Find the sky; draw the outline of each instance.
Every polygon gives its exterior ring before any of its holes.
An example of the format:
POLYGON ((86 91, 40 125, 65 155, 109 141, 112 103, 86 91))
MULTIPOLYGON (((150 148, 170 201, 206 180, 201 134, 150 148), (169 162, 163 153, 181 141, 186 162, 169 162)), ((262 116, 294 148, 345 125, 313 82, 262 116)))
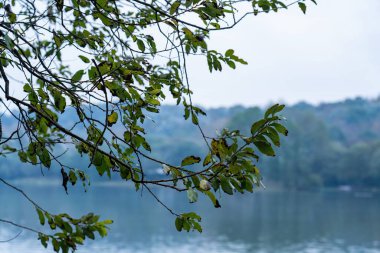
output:
POLYGON ((234 49, 237 54, 250 63, 245 66, 241 65, 235 70, 224 69, 221 73, 209 73, 206 60, 202 58, 190 59, 188 64, 194 103, 209 107, 240 105, 251 106, 255 105, 264 106, 274 102, 284 102, 288 104, 294 104, 301 101, 317 104, 324 102, 333 102, 360 96, 367 98, 377 98, 380 94, 380 0, 318 0, 318 6, 309 3, 306 15, 301 12, 297 6, 279 13, 273 13, 256 16, 250 16, 234 29, 212 34, 209 48, 218 49, 222 52, 230 48, 234 49))
MULTIPOLYGON (((211 39, 208 43, 210 49, 214 49, 223 52, 231 48, 235 50, 235 54, 248 61, 249 65, 238 65, 236 70, 231 70, 226 65, 222 72, 209 72, 205 57, 190 57, 187 62, 191 88, 194 92, 192 99, 194 103, 207 108, 232 106, 236 105, 253 106, 265 106, 277 102, 281 102, 290 105, 303 101, 313 104, 338 101, 359 96, 366 98, 377 98, 380 94, 380 0, 317 0, 318 6, 309 1, 306 15, 295 5, 289 9, 277 13, 261 14, 257 16, 249 16, 233 29, 211 33, 211 39)), ((76 53, 67 53, 67 63, 73 68, 80 67, 76 53)), ((16 95, 22 91, 22 83, 12 83, 11 93, 16 95)), ((170 98, 163 103, 175 103, 170 98)), ((13 76, 20 76, 15 71, 13 76)), ((282 0, 288 3, 292 0, 282 0)))

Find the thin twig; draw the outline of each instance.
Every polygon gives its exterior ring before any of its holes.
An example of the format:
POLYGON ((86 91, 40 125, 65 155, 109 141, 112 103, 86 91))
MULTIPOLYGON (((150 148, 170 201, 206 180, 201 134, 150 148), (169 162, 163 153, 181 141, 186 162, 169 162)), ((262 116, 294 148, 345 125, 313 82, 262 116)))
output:
POLYGON ((16 239, 17 238, 21 235, 22 231, 22 230, 18 232, 18 234, 10 239, 6 240, 0 240, 0 243, 6 243, 16 239))

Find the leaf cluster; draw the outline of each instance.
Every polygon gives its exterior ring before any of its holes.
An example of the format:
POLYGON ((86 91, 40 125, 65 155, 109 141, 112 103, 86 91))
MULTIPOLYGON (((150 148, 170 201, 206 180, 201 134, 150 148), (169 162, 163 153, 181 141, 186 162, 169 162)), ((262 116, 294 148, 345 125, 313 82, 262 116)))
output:
MULTIPOLYGON (((0 73, 5 85, 1 90, 9 104, 2 103, 12 116, 15 123, 10 135, 1 138, 1 143, 9 154, 17 152, 21 162, 37 165, 47 169, 61 168, 62 186, 68 191, 68 183, 75 184, 79 178, 85 186, 89 184, 84 169, 61 162, 66 153, 62 148, 74 150, 89 161, 88 168, 96 170, 99 175, 115 176, 134 185, 136 190, 151 186, 163 187, 180 192, 187 191, 191 202, 197 201, 197 192, 207 195, 216 207, 221 207, 212 190, 232 194, 236 192, 252 192, 254 187, 260 185, 261 177, 255 162, 259 157, 258 152, 271 156, 275 154, 273 147, 280 144, 279 134, 287 134, 277 115, 283 108, 280 104, 270 108, 262 120, 252 125, 252 136, 243 136, 237 131, 224 130, 219 136, 205 136, 198 118, 206 113, 192 103, 192 93, 186 64, 189 56, 201 57, 207 62, 210 71, 221 71, 224 65, 234 69, 240 64, 248 64, 231 49, 221 53, 210 48, 208 43, 214 32, 232 28, 248 15, 274 11, 287 7, 284 3, 274 0, 245 1, 207 0, 160 1, 128 0, 70 0, 8 1, 0 0, 0 11, 5 15, 0 15, 0 73), (174 99, 177 105, 183 107, 185 119, 189 119, 200 131, 209 151, 205 158, 190 156, 184 159, 180 166, 169 164, 153 156, 143 125, 151 114, 159 113, 161 104, 168 98, 174 99), (142 159, 165 165, 166 178, 149 177, 144 171, 142 159), (16 92, 13 88, 14 73, 19 77, 24 89, 16 92), (238 4, 250 4, 249 10, 242 15, 238 11, 238 4), (76 117, 69 120, 64 116, 75 111, 76 117)), ((76 230, 67 229, 60 237, 40 237, 43 243, 51 239, 55 250, 66 252, 71 242, 76 243, 90 236, 80 232, 81 224, 85 223, 84 219, 74 220, 65 215, 52 219, 56 227, 74 226, 76 230)), ((178 230, 201 230, 198 225, 199 218, 192 214, 177 215, 178 230)), ((298 1, 301 8, 305 12, 304 1, 298 1)), ((101 226, 94 221, 91 226, 101 226)))

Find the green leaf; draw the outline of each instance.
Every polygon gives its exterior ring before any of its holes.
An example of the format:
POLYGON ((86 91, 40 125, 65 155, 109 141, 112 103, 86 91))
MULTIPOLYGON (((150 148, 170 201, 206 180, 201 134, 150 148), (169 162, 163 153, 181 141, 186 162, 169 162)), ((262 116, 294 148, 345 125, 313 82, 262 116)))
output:
POLYGON ((37 94, 33 91, 29 93, 28 98, 32 105, 36 105, 38 102, 38 98, 37 94))
POLYGON ((59 91, 55 90, 52 93, 54 100, 54 104, 57 109, 61 112, 64 112, 66 105, 66 101, 65 97, 63 97, 59 91))
POLYGON ((13 152, 17 151, 17 149, 12 147, 7 144, 6 143, 3 147, 3 150, 5 150, 9 151, 13 153, 13 152))
POLYGON ((265 112, 264 118, 268 118, 271 114, 273 116, 277 113, 282 111, 285 107, 285 105, 276 104, 272 106, 265 112))
POLYGON ((96 2, 99 6, 103 8, 106 7, 106 6, 108 2, 108 0, 96 0, 96 2))
POLYGON ((214 190, 215 191, 219 190, 220 186, 220 180, 217 179, 217 178, 213 178, 215 179, 211 180, 211 184, 214 190))
POLYGON ((58 252, 60 248, 59 242, 54 238, 53 237, 52 242, 54 251, 58 252))
POLYGON ((17 21, 17 17, 15 13, 11 12, 13 13, 9 13, 8 16, 8 18, 11 23, 15 23, 17 21))
POLYGON ((301 9, 304 14, 306 14, 306 8, 307 8, 305 3, 301 2, 298 2, 298 5, 300 9, 301 9))
POLYGON ((170 8, 170 15, 173 15, 178 9, 181 3, 180 1, 177 1, 173 3, 170 8))
POLYGON ((78 71, 72 76, 71 81, 74 83, 79 82, 83 76, 84 74, 84 70, 80 70, 78 71))
POLYGON ((63 112, 65 110, 66 104, 66 100, 62 95, 59 101, 58 106, 57 106, 60 111, 63 112))
POLYGON ((60 37, 59 36, 55 34, 53 38, 54 41, 58 48, 62 45, 62 41, 60 37))
POLYGON ((44 225, 45 223, 45 217, 42 211, 43 210, 40 210, 37 206, 36 209, 39 219, 41 225, 44 225))
POLYGON ((194 212, 190 212, 188 213, 184 213, 180 215, 185 218, 189 218, 194 220, 201 221, 201 217, 197 214, 194 212))
POLYGON ((214 194, 210 191, 205 191, 204 193, 209 197, 213 204, 215 208, 220 208, 221 206, 219 202, 216 198, 214 194))
POLYGON ((263 141, 254 141, 255 146, 264 154, 268 156, 275 156, 275 153, 270 143, 263 141))
POLYGON ((145 138, 144 140, 141 144, 145 150, 149 151, 150 152, 151 151, 151 147, 148 142, 146 142, 145 138))
POLYGON ((40 240, 42 245, 43 245, 46 249, 48 245, 47 243, 49 239, 49 237, 41 233, 38 234, 39 238, 38 239, 40 240))
POLYGON ((105 26, 112 26, 114 24, 112 20, 107 17, 104 14, 97 12, 93 14, 94 18, 99 18, 105 26))
POLYGON ((242 183, 242 188, 243 188, 247 191, 251 192, 252 194, 253 190, 253 185, 250 180, 246 178, 242 183))
POLYGON ((267 131, 263 134, 269 137, 275 146, 276 145, 278 148, 280 145, 280 137, 278 133, 275 129, 271 127, 267 127, 266 130, 267 131))
POLYGON ((233 49, 229 49, 225 52, 225 56, 228 57, 230 57, 234 55, 234 50, 233 49))
POLYGON ((24 92, 25 92, 29 93, 33 91, 32 87, 28 84, 25 84, 23 87, 24 92))
POLYGON ((157 51, 157 47, 155 42, 153 38, 154 37, 149 37, 149 39, 147 39, 147 41, 151 49, 152 53, 156 53, 157 51))
POLYGON ((73 186, 74 184, 75 186, 77 179, 77 177, 74 171, 72 170, 70 170, 69 175, 69 180, 73 186))
POLYGON ((139 49, 141 52, 145 52, 145 45, 143 41, 139 39, 137 39, 137 45, 139 49))
POLYGON ((90 60, 86 57, 82 55, 79 55, 79 58, 85 63, 90 63, 90 60))
POLYGON ((100 166, 102 164, 103 156, 100 152, 96 152, 93 158, 92 163, 96 166, 100 166))
POLYGON ((102 221, 103 224, 108 225, 113 224, 113 220, 106 220, 102 221))
POLYGON ((202 228, 198 222, 193 221, 192 223, 193 227, 193 229, 194 229, 201 233, 202 232, 202 228))
POLYGON ((191 175, 191 179, 195 187, 199 187, 200 181, 198 176, 197 175, 193 175, 192 177, 191 175))
POLYGON ((220 181, 221 185, 223 191, 228 194, 231 195, 233 194, 233 190, 231 185, 229 181, 226 177, 221 177, 220 181))
POLYGON ((177 26, 178 26, 177 22, 176 22, 165 20, 164 23, 168 25, 175 30, 177 30, 177 26))
POLYGON ((146 102, 152 105, 153 105, 157 106, 161 104, 159 100, 152 98, 146 98, 146 102))
POLYGON ((277 131, 285 136, 289 135, 288 134, 288 130, 282 125, 278 123, 272 123, 271 126, 273 126, 277 131))
POLYGON ((46 148, 42 148, 42 152, 39 154, 38 155, 41 162, 45 167, 50 168, 51 164, 50 154, 49 153, 47 149, 46 148))
POLYGON ((19 151, 18 154, 20 161, 25 163, 26 161, 27 163, 27 154, 24 152, 23 151, 19 151))
POLYGON ((236 67, 236 65, 233 61, 227 60, 226 61, 230 68, 235 69, 236 67))
POLYGON ((118 114, 116 112, 112 111, 110 115, 107 117, 107 121, 110 126, 111 126, 117 122, 118 118, 118 114))
POLYGON ((187 196, 189 200, 190 203, 193 203, 197 201, 198 199, 198 194, 194 189, 190 188, 187 191, 187 196))
POLYGON ((206 166, 212 162, 212 155, 213 154, 209 153, 208 154, 205 158, 203 164, 203 166, 206 166))
POLYGON ((191 225, 188 219, 184 219, 183 222, 183 230, 187 231, 188 233, 190 231, 191 227, 191 225))
POLYGON ((6 44, 9 49, 13 49, 14 47, 14 43, 12 39, 6 34, 4 36, 4 40, 6 44))
POLYGON ((194 113, 192 113, 192 122, 194 125, 198 125, 199 123, 197 115, 194 113))
POLYGON ((175 224, 177 231, 180 231, 178 232, 182 231, 184 221, 182 217, 178 216, 175 220, 175 224))
POLYGON ((106 228, 104 227, 98 227, 97 230, 99 234, 101 237, 105 237, 107 234, 108 233, 106 228))
POLYGON ((266 121, 265 119, 262 119, 254 123, 251 127, 251 133, 252 135, 256 134, 257 131, 265 125, 266 121))
POLYGON ((201 159, 200 157, 193 156, 189 156, 185 158, 184 158, 181 163, 181 166, 185 166, 190 165, 197 163, 198 163, 202 160, 201 159))
POLYGON ((243 191, 241 186, 239 182, 239 181, 234 178, 230 178, 230 182, 233 186, 235 190, 236 189, 238 192, 243 193, 243 191))
POLYGON ((131 141, 131 137, 132 135, 130 131, 125 131, 124 134, 124 141, 128 143, 129 142, 131 141))

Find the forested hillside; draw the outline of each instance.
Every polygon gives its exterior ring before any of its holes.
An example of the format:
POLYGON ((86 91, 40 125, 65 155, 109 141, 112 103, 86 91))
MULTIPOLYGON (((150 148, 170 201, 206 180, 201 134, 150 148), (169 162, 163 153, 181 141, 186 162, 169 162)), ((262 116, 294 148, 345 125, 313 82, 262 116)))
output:
MULTIPOLYGON (((347 100, 339 103, 323 104, 316 107, 303 103, 287 108, 284 115, 287 119, 289 134, 279 152, 277 159, 268 159, 262 162, 263 173, 267 181, 274 181, 285 187, 307 189, 317 188, 322 186, 331 187, 349 185, 355 188, 380 188, 380 100, 369 101, 358 98, 353 100, 347 100)), ((244 126, 244 121, 257 118, 262 112, 259 108, 249 108, 234 115, 227 125, 231 128, 235 127, 244 126)))
MULTIPOLYGON (((276 159, 269 158, 259 162, 259 166, 264 177, 264 183, 271 184, 293 189, 315 189, 321 187, 335 187, 347 185, 357 188, 380 188, 380 100, 366 100, 358 98, 353 100, 315 106, 303 103, 288 107, 283 114, 287 119, 286 124, 289 130, 289 136, 285 138, 276 159)), ((150 135, 146 137, 152 141, 152 153, 155 157, 178 165, 184 156, 192 154, 204 156, 206 147, 197 128, 189 122, 184 120, 182 111, 174 106, 164 106, 159 115, 153 115, 146 119, 144 127, 150 135)), ((207 110, 207 117, 201 118, 200 122, 207 136, 214 136, 225 127, 232 129, 239 129, 244 132, 248 133, 250 123, 262 116, 264 109, 256 107, 246 108, 238 106, 230 108, 220 108, 207 110)), ((20 169, 15 156, 0 164, 1 175, 11 179, 39 176, 42 172, 47 178, 55 173, 59 173, 59 169, 54 169, 41 171, 31 166, 26 165, 20 169)), ((153 176, 158 176, 162 169, 157 163, 143 161, 149 174, 153 176)), ((87 168, 89 161, 78 157, 73 157, 72 163, 83 168, 87 168)), ((8 116, 4 115, 2 119, 3 123, 4 135, 10 128, 8 116)), ((95 170, 87 169, 92 181, 98 180, 95 170)), ((61 120, 70 120, 69 117, 61 120)), ((62 152, 66 147, 62 146, 62 152)))

